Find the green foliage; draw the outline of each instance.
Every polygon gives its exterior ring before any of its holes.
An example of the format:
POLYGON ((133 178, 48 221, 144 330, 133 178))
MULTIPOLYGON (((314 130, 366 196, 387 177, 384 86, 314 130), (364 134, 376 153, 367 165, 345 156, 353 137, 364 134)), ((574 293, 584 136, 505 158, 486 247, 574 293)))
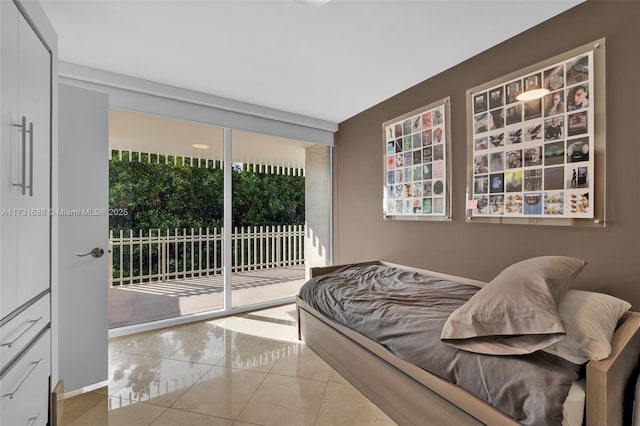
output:
MULTIPOLYGON (((109 194, 110 209, 129 213, 110 215, 110 229, 169 229, 223 227, 223 199, 224 177, 221 168, 190 167, 178 161, 178 165, 146 162, 146 156, 139 161, 136 155, 131 162, 126 155, 122 160, 110 159, 109 194)), ((293 225, 304 223, 304 177, 258 173, 234 169, 232 174, 233 196, 233 227, 254 226, 293 225)))
POLYGON ((261 173, 253 173, 245 171, 234 171, 232 180, 233 194, 233 225, 238 227, 245 226, 251 226, 295 225, 304 223, 304 177, 277 175, 261 173))

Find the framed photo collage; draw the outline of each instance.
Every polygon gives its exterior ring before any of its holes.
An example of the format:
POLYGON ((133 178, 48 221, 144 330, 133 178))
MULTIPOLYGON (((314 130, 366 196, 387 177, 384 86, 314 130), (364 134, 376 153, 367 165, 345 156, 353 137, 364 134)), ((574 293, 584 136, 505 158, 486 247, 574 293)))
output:
MULTIPOLYGON (((604 227, 606 206, 605 145, 605 38, 597 40, 473 88, 466 91, 467 164, 466 220, 487 223, 604 227)), ((448 97, 383 123, 384 164, 383 209, 385 219, 452 220, 452 177, 450 99, 448 97)))
POLYGON ((450 220, 450 167, 448 134, 449 98, 447 98, 383 123, 385 159, 384 196, 384 217, 389 219, 450 220))
POLYGON ((472 165, 471 199, 469 205, 472 216, 593 218, 594 184, 594 117, 593 60, 592 51, 551 65, 506 82, 480 90, 470 92, 472 114, 472 165), (547 88, 548 94, 529 100, 519 100, 522 93, 547 88))

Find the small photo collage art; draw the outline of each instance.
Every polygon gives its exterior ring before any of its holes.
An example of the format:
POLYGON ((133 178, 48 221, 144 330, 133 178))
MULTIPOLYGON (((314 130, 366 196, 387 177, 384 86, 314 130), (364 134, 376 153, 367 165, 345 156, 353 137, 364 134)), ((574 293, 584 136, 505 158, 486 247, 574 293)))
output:
POLYGON ((417 215, 430 216, 444 216, 447 210, 446 201, 447 188, 446 175, 446 143, 444 105, 440 105, 413 116, 384 126, 386 150, 385 203, 385 215, 413 216, 417 215))
POLYGON ((488 216, 593 218, 593 143, 592 53, 582 55, 495 87, 471 94, 473 113, 473 195, 474 203, 473 216, 488 216), (516 99, 522 92, 542 88, 548 89, 550 93, 538 99, 522 101, 516 99))

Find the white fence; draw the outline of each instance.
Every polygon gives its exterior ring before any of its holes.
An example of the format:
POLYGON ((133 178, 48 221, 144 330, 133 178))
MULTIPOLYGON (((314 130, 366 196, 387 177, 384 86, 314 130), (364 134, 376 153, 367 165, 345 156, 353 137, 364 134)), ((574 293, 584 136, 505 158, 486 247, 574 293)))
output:
MULTIPOLYGON (((114 233, 110 230, 109 247, 110 285, 124 285, 155 281, 162 281, 207 276, 222 273, 223 265, 222 249, 223 245, 223 231, 219 229, 143 230, 114 233)), ((235 228, 232 237, 232 272, 248 271, 298 265, 304 264, 304 225, 285 225, 287 226, 235 228)))

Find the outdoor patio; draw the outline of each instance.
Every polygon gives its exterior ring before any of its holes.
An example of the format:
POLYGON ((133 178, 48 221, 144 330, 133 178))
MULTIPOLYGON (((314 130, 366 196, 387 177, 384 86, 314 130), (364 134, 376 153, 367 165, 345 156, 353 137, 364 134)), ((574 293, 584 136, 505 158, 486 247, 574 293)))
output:
MULTIPOLYGON (((223 308, 223 278, 221 274, 204 277, 153 282, 110 287, 108 291, 109 303, 109 328, 113 328, 219 309, 223 308)), ((232 306, 242 306, 294 296, 305 281, 305 265, 292 266, 232 273, 232 306)))

